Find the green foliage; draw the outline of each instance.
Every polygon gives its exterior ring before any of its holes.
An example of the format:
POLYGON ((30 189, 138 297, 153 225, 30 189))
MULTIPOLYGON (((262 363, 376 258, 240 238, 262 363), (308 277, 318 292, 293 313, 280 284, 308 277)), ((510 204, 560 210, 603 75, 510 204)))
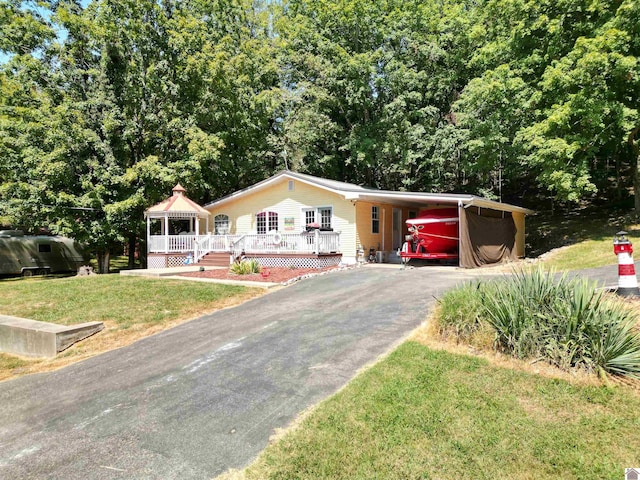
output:
POLYGON ((243 0, 229 3, 132 1, 99 0, 86 6, 64 2, 43 3, 35 12, 25 2, 1 2, 0 21, 4 27, 0 50, 16 53, 0 66, 0 216, 1 222, 33 230, 45 226, 56 233, 72 235, 102 255, 118 249, 124 241, 144 237, 143 211, 166 196, 177 182, 182 183, 196 201, 208 201, 258 181, 274 171, 275 164, 264 159, 274 158, 272 140, 278 83, 273 46, 264 6, 243 0), (58 39, 52 32, 63 28, 68 34, 58 39))
POLYGON ((543 358, 562 369, 579 368, 640 379, 640 335, 637 331, 637 319, 625 305, 606 296, 602 290, 598 291, 592 283, 563 276, 558 278, 552 273, 537 269, 529 273, 516 272, 511 276, 502 280, 467 286, 443 296, 441 329, 449 333, 456 332, 465 340, 484 323, 493 326, 496 347, 519 358, 543 358))
POLYGON ((84 7, 82 2, 24 2, 4 0, 0 2, 0 94, 0 222, 28 229, 45 228, 75 237, 106 256, 124 243, 144 236, 143 211, 166 196, 177 181, 201 204, 260 181, 284 166, 320 176, 388 189, 474 193, 536 206, 540 197, 576 203, 598 194, 624 200, 631 188, 640 191, 640 115, 638 110, 640 86, 638 1, 568 0, 428 0, 423 2, 347 0, 292 0, 284 3, 255 0, 207 1, 97 0, 84 7))
POLYGON ((233 273, 239 275, 244 275, 260 273, 261 269, 260 265, 256 259, 252 259, 250 260, 244 260, 239 262, 235 262, 231 265, 230 270, 233 273))
POLYGON ((278 27, 284 42, 284 69, 290 90, 289 105, 290 114, 284 119, 284 140, 288 155, 296 168, 315 174, 388 189, 452 189, 459 185, 458 179, 463 177, 455 148, 445 148, 452 142, 440 135, 439 129, 446 127, 452 100, 467 80, 464 59, 470 48, 466 34, 474 9, 465 2, 427 2, 408 4, 398 1, 372 2, 356 0, 342 4, 330 1, 313 2, 299 0, 290 2, 278 27))

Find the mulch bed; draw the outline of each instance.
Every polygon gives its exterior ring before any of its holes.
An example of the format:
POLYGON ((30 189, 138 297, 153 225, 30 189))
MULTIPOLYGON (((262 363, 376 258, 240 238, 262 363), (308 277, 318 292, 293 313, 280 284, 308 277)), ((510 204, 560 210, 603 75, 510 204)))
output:
POLYGON ((338 269, 338 267, 331 267, 320 269, 297 268, 269 267, 263 267, 262 272, 258 274, 254 274, 240 275, 232 273, 227 269, 214 269, 202 271, 185 273, 180 274, 180 276, 226 280, 279 283, 290 283, 299 279, 338 269))

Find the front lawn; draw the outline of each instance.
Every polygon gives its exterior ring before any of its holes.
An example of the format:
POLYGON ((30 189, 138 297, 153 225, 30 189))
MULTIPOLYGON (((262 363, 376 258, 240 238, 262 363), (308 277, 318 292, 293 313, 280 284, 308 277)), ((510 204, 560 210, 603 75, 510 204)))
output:
POLYGON ((612 388, 566 381, 493 365, 481 358, 435 350, 413 341, 403 344, 387 358, 359 376, 338 394, 323 402, 302 422, 265 450, 258 460, 245 471, 226 474, 226 478, 271 479, 413 479, 503 478, 540 479, 578 478, 587 479, 623 478, 625 467, 640 466, 640 395, 627 387, 612 388))
MULTIPOLYGON (((585 240, 575 244, 558 249, 548 253, 544 258, 544 264, 546 268, 558 271, 567 271, 600 267, 617 263, 617 257, 613 252, 613 237, 601 239, 597 238, 585 240)), ((634 230, 630 239, 634 243, 640 241, 638 237, 639 232, 634 230)))
POLYGON ((111 275, 96 275, 86 277, 10 279, 0 280, 0 313, 14 316, 67 325, 92 321, 101 321, 105 323, 105 330, 73 346, 52 360, 37 360, 17 358, 13 356, 0 354, 0 380, 22 374, 53 369, 76 360, 131 343, 136 340, 211 311, 240 303, 263 293, 263 289, 250 289, 240 286, 111 275))
POLYGON ((637 244, 640 240, 640 227, 637 216, 627 210, 610 210, 594 208, 552 214, 544 213, 528 217, 526 221, 527 243, 527 256, 533 258, 543 254, 545 266, 561 271, 598 267, 617 263, 617 258, 613 252, 613 237, 619 230, 626 230, 629 234, 629 240, 637 244))

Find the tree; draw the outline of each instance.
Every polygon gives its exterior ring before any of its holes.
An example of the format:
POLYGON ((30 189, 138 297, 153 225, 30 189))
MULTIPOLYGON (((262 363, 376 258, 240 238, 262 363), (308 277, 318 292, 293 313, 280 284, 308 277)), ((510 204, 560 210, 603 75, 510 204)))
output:
POLYGON ((529 168, 522 160, 522 146, 514 142, 519 131, 530 124, 535 104, 539 97, 533 89, 507 65, 502 65, 493 70, 488 70, 480 77, 472 79, 465 88, 460 98, 453 106, 457 121, 457 126, 465 131, 465 148, 470 159, 468 168, 469 174, 478 176, 477 182, 478 190, 486 196, 502 199, 503 182, 507 183, 506 190, 512 192, 517 189, 518 180, 526 178, 529 168))
MULTIPOLYGON (((520 142, 529 151, 528 162, 540 167, 540 180, 561 199, 576 201, 597 189, 593 176, 603 179, 602 185, 605 189, 608 176, 606 165, 624 162, 631 166, 633 172, 637 172, 637 153, 633 152, 639 119, 637 110, 639 85, 637 53, 632 48, 632 32, 617 27, 627 25, 629 2, 624 2, 614 17, 587 37, 578 38, 570 52, 547 67, 539 84, 543 100, 538 121, 523 129, 520 135, 520 142), (626 19, 621 22, 621 15, 626 19)), ((637 173, 633 173, 636 208, 640 212, 640 186, 637 173)))
MULTIPOLYGON (((47 20, 33 13, 34 22, 66 33, 59 38, 35 32, 14 37, 25 40, 12 51, 28 53, 16 55, 4 66, 1 78, 5 101, 0 124, 3 158, 0 171, 15 172, 3 179, 0 196, 4 200, 0 210, 4 222, 34 227, 47 224, 54 233, 70 234, 87 243, 98 255, 100 271, 107 271, 110 253, 128 240, 130 255, 144 233, 143 210, 165 197, 175 183, 182 182, 196 200, 203 201, 252 183, 277 167, 273 133, 278 77, 273 65, 272 39, 268 33, 264 7, 250 2, 176 2, 100 0, 84 8, 77 2, 53 3, 47 20), (36 46, 33 38, 44 39, 36 46)), ((31 14, 18 3, 10 4, 13 23, 25 24, 22 18, 31 14)))
POLYGON ((471 48, 466 34, 473 11, 473 2, 434 1, 430 2, 367 2, 359 0, 342 2, 297 0, 289 4, 280 26, 280 32, 285 41, 284 73, 286 86, 290 95, 284 131, 287 148, 295 167, 310 173, 383 188, 415 189, 444 188, 443 179, 459 178, 457 174, 440 174, 449 168, 448 160, 436 155, 439 129, 447 125, 451 105, 465 84, 467 73, 465 57, 471 48))

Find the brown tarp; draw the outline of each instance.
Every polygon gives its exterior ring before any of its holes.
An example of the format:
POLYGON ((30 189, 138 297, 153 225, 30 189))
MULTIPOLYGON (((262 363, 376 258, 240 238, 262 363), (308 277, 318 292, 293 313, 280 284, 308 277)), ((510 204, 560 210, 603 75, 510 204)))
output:
POLYGON ((473 268, 517 259, 515 249, 516 227, 510 212, 500 212, 482 209, 481 214, 471 211, 471 207, 467 209, 460 207, 460 231, 459 262, 461 267, 468 268, 473 268))

